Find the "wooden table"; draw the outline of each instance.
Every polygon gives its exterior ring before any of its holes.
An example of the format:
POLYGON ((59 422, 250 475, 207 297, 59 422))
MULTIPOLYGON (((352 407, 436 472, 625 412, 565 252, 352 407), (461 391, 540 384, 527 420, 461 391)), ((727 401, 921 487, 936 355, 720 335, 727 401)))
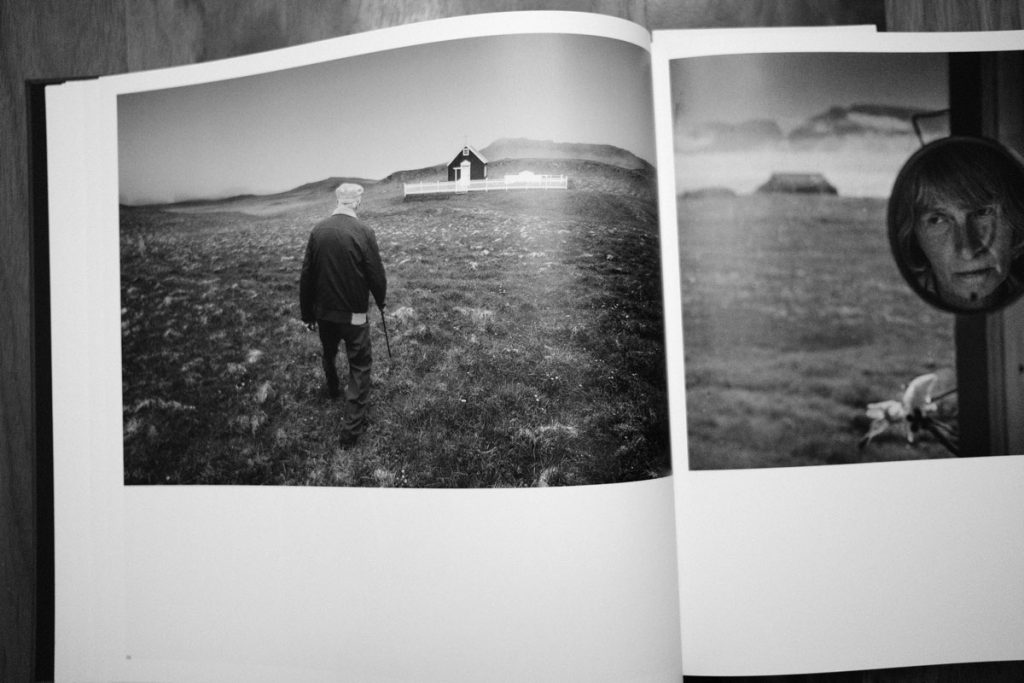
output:
MULTIPOLYGON (((196 62, 265 50, 414 21, 486 11, 550 9, 600 12, 633 20, 651 29, 732 26, 876 23, 893 30, 967 30, 1020 29, 1024 11, 1018 0, 857 0, 563 0, 559 1, 493 0, 485 2, 394 0, 336 2, 312 0, 296 3, 159 0, 4 0, 0 8, 0 165, 0 399, 0 680, 10 682, 44 680, 52 674, 52 566, 51 459, 47 421, 49 387, 38 380, 37 364, 47 363, 47 321, 37 314, 45 300, 45 236, 33 227, 45 199, 31 159, 30 134, 34 119, 29 112, 28 83, 103 75, 196 62)), ((1022 663, 934 667, 799 678, 803 680, 1024 680, 1022 663)))

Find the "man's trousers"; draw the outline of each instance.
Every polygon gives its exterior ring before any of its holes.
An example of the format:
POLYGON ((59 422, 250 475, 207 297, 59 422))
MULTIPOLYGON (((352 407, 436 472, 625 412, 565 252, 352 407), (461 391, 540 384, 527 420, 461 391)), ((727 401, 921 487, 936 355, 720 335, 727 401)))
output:
POLYGON ((357 438, 366 430, 366 417, 370 395, 372 358, 369 328, 369 324, 355 325, 318 319, 318 328, 323 351, 322 361, 329 395, 335 397, 340 395, 340 383, 336 365, 336 358, 341 342, 344 342, 349 369, 348 383, 345 389, 346 413, 341 432, 341 438, 357 438))

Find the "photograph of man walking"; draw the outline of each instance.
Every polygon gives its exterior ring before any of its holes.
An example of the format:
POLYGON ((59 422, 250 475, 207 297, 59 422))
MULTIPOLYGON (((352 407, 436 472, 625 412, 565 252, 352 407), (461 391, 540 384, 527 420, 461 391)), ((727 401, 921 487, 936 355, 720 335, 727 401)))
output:
POLYGON ((125 485, 303 486, 425 488, 559 487, 638 482, 671 473, 663 304, 649 51, 634 42, 560 33, 466 37, 223 80, 122 95, 118 103, 123 467, 125 485), (453 118, 445 73, 451 63, 460 63, 460 82, 475 93, 453 118), (409 106, 394 107, 394 92, 408 93, 409 106))
POLYGON ((363 187, 353 183, 343 183, 334 191, 339 204, 332 214, 313 228, 307 244, 300 280, 300 300, 301 318, 309 330, 318 330, 321 342, 326 395, 333 400, 341 396, 341 389, 335 358, 343 340, 349 367, 349 378, 345 389, 346 411, 339 438, 342 449, 353 446, 365 431, 371 381, 372 356, 367 313, 370 293, 383 314, 387 282, 374 231, 361 222, 355 212, 362 198, 363 187))

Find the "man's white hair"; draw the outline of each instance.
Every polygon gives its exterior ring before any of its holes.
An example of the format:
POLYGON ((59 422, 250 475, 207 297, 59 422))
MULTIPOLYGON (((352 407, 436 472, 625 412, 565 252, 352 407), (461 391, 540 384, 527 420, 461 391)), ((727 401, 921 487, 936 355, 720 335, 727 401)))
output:
POLYGON ((365 189, 361 185, 353 183, 342 183, 336 188, 335 193, 339 205, 346 205, 351 206, 358 203, 365 189))

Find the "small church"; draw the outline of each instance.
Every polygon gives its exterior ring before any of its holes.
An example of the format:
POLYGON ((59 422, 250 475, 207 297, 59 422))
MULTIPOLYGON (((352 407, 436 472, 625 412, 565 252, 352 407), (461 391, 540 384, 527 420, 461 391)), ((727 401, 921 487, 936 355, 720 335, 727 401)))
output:
POLYGON ((447 180, 450 182, 457 181, 482 180, 487 178, 487 159, 471 146, 466 145, 447 166, 447 180))

